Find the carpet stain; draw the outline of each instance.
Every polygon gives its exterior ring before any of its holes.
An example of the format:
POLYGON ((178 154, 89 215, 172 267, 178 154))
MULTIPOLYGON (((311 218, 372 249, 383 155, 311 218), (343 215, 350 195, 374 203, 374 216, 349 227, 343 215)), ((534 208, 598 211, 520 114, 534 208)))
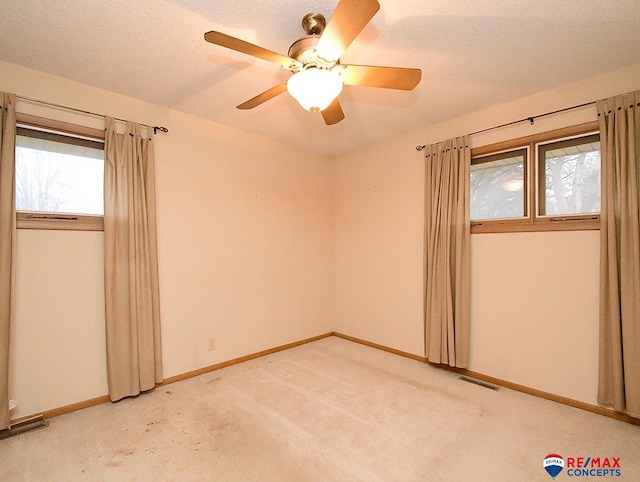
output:
POLYGON ((447 481, 452 480, 505 482, 549 479, 542 467, 542 458, 554 447, 576 454, 615 455, 625 461, 627 480, 640 480, 640 460, 637 456, 640 437, 635 426, 508 391, 479 390, 475 385, 461 384, 455 376, 423 364, 332 337, 213 373, 206 379, 221 383, 203 383, 196 378, 175 383, 170 390, 150 392, 132 400, 96 406, 54 419, 47 430, 5 440, 0 445, 0 480, 13 482, 94 480, 103 482, 140 481, 267 481, 300 482, 447 481), (496 464, 497 456, 508 464, 496 464))

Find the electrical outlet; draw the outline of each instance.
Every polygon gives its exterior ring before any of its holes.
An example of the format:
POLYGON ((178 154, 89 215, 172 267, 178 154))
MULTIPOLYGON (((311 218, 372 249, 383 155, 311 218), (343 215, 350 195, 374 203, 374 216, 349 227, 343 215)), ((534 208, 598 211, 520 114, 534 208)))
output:
POLYGON ((208 350, 209 351, 211 351, 216 349, 216 342, 215 337, 213 337, 208 340, 208 346, 207 344, 208 350))

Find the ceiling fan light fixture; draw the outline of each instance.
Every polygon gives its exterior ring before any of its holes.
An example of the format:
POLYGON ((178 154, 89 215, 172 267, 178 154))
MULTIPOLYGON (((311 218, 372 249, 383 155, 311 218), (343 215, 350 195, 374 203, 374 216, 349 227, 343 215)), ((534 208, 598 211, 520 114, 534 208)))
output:
POLYGON ((303 108, 311 112, 319 112, 327 108, 340 93, 343 87, 343 83, 338 71, 324 69, 313 67, 302 70, 294 74, 287 83, 287 89, 291 96, 298 101, 303 108))

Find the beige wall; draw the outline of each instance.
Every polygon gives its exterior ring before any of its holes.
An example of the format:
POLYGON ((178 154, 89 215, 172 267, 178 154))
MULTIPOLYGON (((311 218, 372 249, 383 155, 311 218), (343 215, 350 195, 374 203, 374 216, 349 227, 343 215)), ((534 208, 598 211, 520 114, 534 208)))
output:
POLYGON ((55 408, 104 395, 106 391, 106 375, 105 357, 103 267, 102 259, 103 237, 101 232, 87 232, 18 230, 16 323, 12 327, 11 387, 10 396, 20 404, 12 413, 13 418, 33 414, 45 409, 55 408))
MULTIPOLYGON (((329 289, 330 249, 330 167, 324 158, 290 146, 116 94, 1 62, 0 90, 169 128, 170 133, 156 136, 157 192, 164 373, 166 377, 331 331, 329 289), (207 339, 216 338, 216 350, 207 351, 207 339)), ((12 333, 12 397, 19 402, 12 414, 13 419, 106 394, 102 253, 102 233, 19 230, 18 243, 17 307, 15 328, 12 333)), ((101 119, 72 114, 56 109, 45 109, 18 102, 19 110, 101 127, 101 119)))
MULTIPOLYGON (((436 142, 451 137, 640 88, 640 69, 639 65, 455 119, 449 122, 423 129, 343 155, 333 160, 333 291, 332 320, 337 331, 419 355, 424 355, 422 304, 424 163, 415 145, 436 142)), ((592 404, 596 403, 597 370, 598 280, 599 232, 573 232, 505 234, 480 234, 472 236, 472 327, 470 368, 481 373, 592 404)), ((473 147, 596 120, 595 106, 538 119, 532 127, 529 122, 471 137, 473 147)))
MULTIPOLYGON (((166 377, 333 330, 420 355, 423 351, 422 293, 423 161, 415 146, 545 112, 640 88, 640 65, 417 131, 328 160, 297 148, 103 90, 0 62, 0 90, 146 123, 168 126, 170 134, 156 136, 159 244, 164 365, 166 377), (216 351, 206 351, 209 337, 216 337, 216 351)), ((472 236, 472 370, 590 403, 595 403, 597 336, 597 232, 482 235, 472 236)), ((18 400, 15 418, 106 394, 101 233, 20 231, 18 236, 17 319, 12 335, 12 397, 18 400)), ((596 111, 591 107, 472 137, 475 146, 592 120, 596 111)), ((101 119, 21 103, 20 110, 101 128, 101 119)))
POLYGON ((424 194, 422 157, 410 146, 402 146, 398 153, 398 146, 392 143, 385 143, 372 150, 361 150, 334 162, 333 197, 333 238, 332 317, 335 331, 416 354, 423 354, 424 348, 422 313, 423 293, 422 239, 424 194))
POLYGON ((598 299, 599 231, 570 232, 492 234, 472 235, 472 317, 470 365, 472 370, 499 378, 592 404, 596 403, 598 357, 598 299))

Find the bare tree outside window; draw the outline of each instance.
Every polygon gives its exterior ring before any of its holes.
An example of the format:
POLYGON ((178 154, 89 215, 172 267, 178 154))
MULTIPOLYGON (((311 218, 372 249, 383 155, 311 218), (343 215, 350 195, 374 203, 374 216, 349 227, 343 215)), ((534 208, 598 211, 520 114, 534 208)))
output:
POLYGON ((583 152, 565 153, 566 149, 549 149, 545 151, 545 190, 544 209, 540 214, 549 215, 559 215, 589 213, 596 213, 600 211, 600 146, 598 142, 575 147, 571 150, 578 150, 583 152))
POLYGON ((22 211, 67 212, 71 204, 68 198, 70 194, 70 187, 66 180, 68 172, 64 164, 49 158, 48 153, 31 149, 16 148, 16 209, 22 211))
POLYGON ((47 132, 31 131, 20 127, 16 140, 16 211, 49 212, 100 215, 104 213, 103 200, 103 184, 104 152, 101 144, 94 141, 70 138, 57 134, 47 132))

